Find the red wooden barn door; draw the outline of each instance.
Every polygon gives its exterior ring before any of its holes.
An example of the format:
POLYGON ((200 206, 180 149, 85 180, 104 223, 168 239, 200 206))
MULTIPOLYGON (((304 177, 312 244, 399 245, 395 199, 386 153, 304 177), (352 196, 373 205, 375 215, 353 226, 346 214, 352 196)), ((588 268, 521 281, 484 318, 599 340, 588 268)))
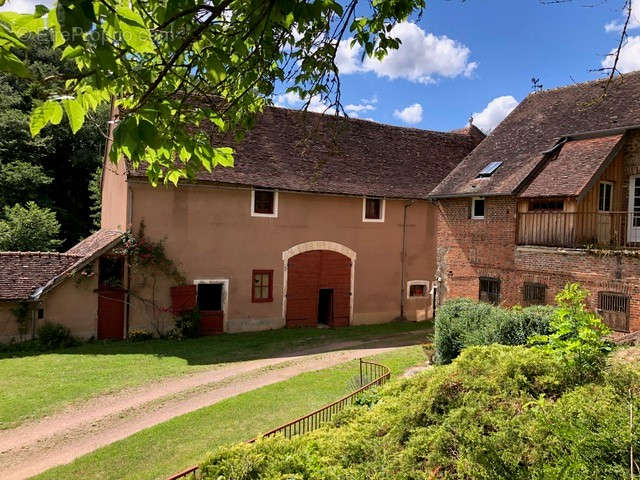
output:
POLYGON ((288 262, 286 327, 312 327, 318 324, 318 309, 321 299, 320 290, 330 290, 332 295, 323 295, 322 298, 330 298, 332 302, 330 306, 331 316, 328 322, 330 327, 345 326, 349 324, 351 293, 351 262, 349 258, 336 252, 321 250, 315 250, 302 253, 290 258, 288 262))
POLYGON ((97 335, 98 339, 124 339, 124 313, 125 289, 107 288, 101 288, 97 290, 98 298, 98 324, 97 335))

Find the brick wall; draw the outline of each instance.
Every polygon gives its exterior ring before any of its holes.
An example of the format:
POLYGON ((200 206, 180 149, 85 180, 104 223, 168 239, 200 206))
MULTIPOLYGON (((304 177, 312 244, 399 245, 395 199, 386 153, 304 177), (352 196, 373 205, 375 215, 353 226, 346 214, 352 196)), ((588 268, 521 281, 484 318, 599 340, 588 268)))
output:
MULTIPOLYGON (((524 282, 539 283, 547 286, 546 301, 551 304, 556 294, 567 282, 578 281, 591 292, 589 303, 594 310, 597 306, 598 292, 602 291, 622 293, 631 296, 629 330, 640 330, 640 258, 623 255, 597 255, 590 252, 540 247, 516 247, 515 243, 517 219, 516 214, 516 199, 512 197, 490 197, 485 199, 485 220, 474 220, 470 218, 471 199, 446 199, 438 202, 437 275, 440 280, 440 302, 449 298, 465 297, 478 299, 479 289, 479 276, 495 277, 501 280, 501 304, 508 306, 523 304, 524 282)), ((637 144, 640 152, 640 140, 637 144)))

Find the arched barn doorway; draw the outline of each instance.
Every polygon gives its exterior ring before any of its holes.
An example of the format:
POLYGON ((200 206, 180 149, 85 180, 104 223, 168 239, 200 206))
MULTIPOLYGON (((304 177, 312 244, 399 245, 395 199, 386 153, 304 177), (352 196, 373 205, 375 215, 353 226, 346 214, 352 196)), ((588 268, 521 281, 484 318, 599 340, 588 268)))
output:
POLYGON ((286 327, 311 327, 323 324, 332 327, 348 326, 350 321, 352 300, 352 259, 341 253, 329 250, 311 250, 296 254, 285 260, 287 273, 286 314, 286 327))

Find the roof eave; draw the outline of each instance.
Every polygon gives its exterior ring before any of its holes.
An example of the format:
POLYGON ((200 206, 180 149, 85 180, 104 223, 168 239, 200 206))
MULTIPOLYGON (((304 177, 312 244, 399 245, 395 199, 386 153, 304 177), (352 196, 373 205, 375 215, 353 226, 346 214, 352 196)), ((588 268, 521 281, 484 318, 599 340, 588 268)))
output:
POLYGON ((64 281, 69 273, 85 266, 96 258, 97 258, 115 246, 117 242, 121 241, 123 233, 120 236, 113 239, 106 245, 92 254, 86 257, 81 259, 50 280, 40 287, 36 288, 33 293, 29 297, 29 301, 36 301, 40 299, 42 295, 54 288, 64 281))

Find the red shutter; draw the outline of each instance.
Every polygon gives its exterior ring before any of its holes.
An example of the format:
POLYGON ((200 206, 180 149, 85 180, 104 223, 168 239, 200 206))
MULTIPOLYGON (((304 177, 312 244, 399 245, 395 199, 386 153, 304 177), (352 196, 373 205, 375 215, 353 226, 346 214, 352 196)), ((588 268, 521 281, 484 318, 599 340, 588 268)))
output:
POLYGON ((171 296, 173 313, 177 315, 187 310, 193 310, 196 306, 196 296, 197 292, 196 285, 182 285, 180 286, 171 287, 171 296))

